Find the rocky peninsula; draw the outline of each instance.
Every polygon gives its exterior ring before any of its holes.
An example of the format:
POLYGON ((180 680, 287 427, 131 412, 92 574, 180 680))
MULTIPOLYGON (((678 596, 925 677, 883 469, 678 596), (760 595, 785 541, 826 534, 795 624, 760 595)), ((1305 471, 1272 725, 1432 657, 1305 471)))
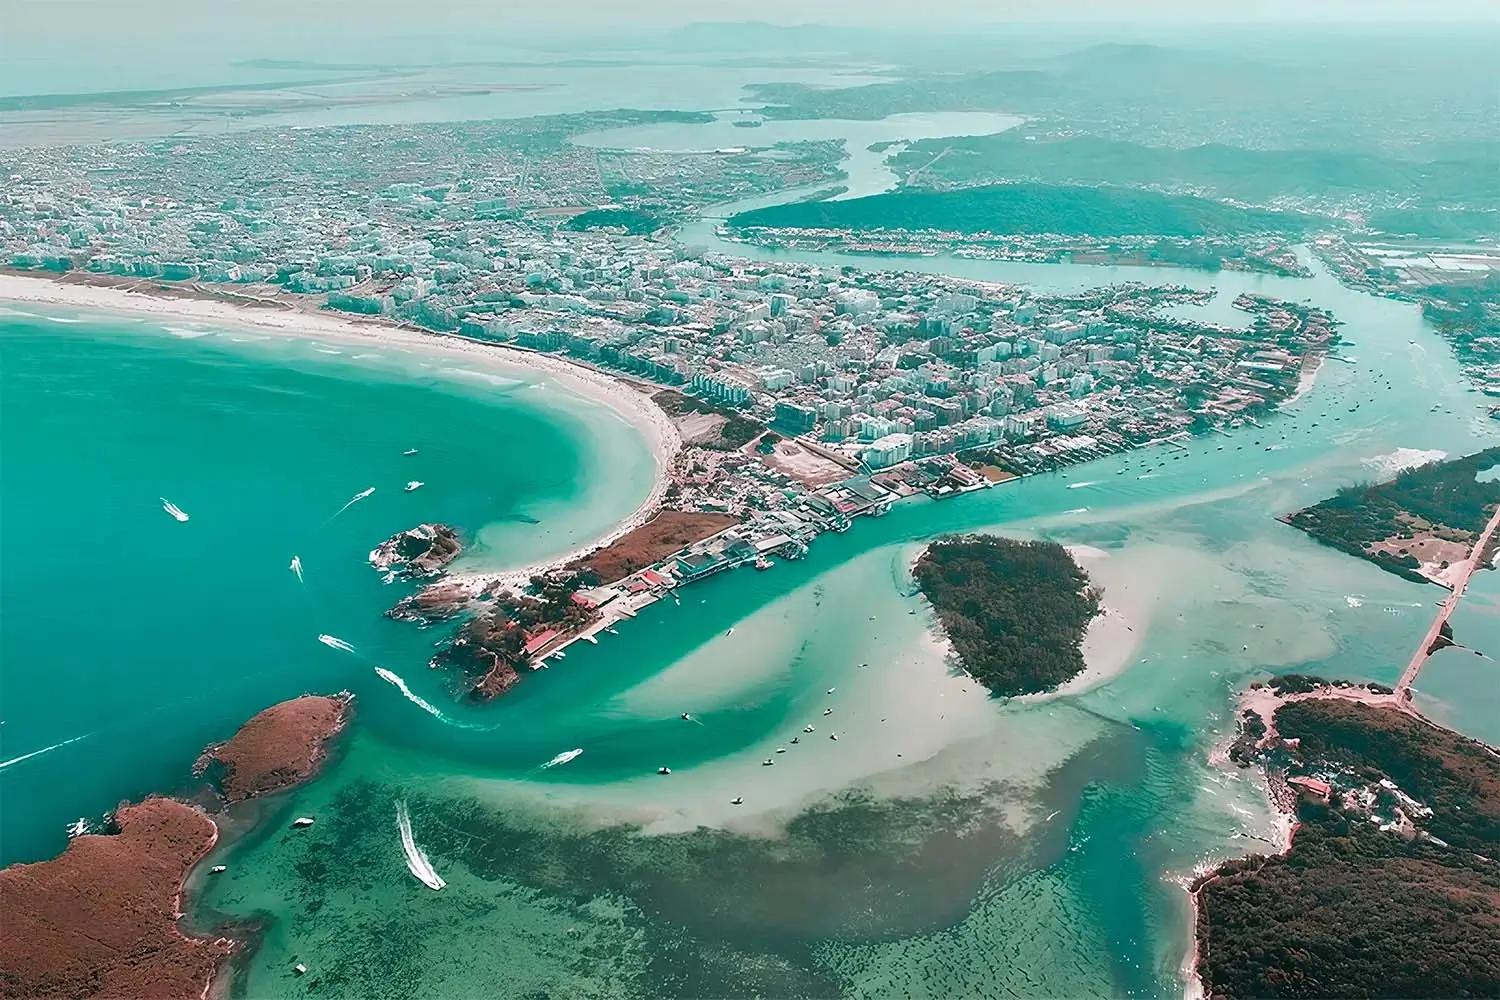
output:
MULTIPOLYGON (((193 869, 219 842, 219 824, 200 807, 178 799, 154 796, 116 808, 108 833, 77 835, 60 856, 47 861, 13 865, 0 872, 0 908, 5 914, 5 933, 0 935, 0 994, 8 998, 200 998, 207 995, 224 961, 244 944, 230 937, 201 937, 185 933, 177 922, 183 914, 183 886, 193 869)), ((329 743, 347 722, 353 707, 351 694, 304 696, 267 708, 245 724, 230 741, 207 748, 194 773, 218 766, 217 787, 223 806, 293 786, 314 776, 326 758, 329 743)))

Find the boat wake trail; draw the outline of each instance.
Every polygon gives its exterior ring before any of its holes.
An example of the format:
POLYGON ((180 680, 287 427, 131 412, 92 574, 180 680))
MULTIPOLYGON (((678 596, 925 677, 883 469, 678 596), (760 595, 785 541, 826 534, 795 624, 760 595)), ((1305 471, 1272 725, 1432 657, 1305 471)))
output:
POLYGON ((325 525, 339 516, 355 504, 372 495, 375 491, 375 487, 372 486, 356 494, 352 497, 337 511, 324 522, 325 525))
POLYGON ((467 724, 450 719, 438 708, 411 690, 403 678, 399 675, 383 667, 375 666, 374 670, 379 677, 396 687, 406 699, 416 705, 424 711, 446 724, 463 728, 475 728, 467 724))
POLYGON ((558 754, 545 763, 541 765, 542 770, 567 763, 575 759, 584 752, 581 748, 575 748, 558 754))
POLYGON ((435 870, 426 854, 415 844, 408 809, 404 799, 396 802, 396 815, 399 834, 408 869, 415 878, 434 890, 440 890, 446 886, 446 882, 435 870))
POLYGON ((1097 485, 1097 481, 1083 481, 1070 484, 1066 487, 1071 490, 1090 486, 1097 485))
POLYGON ((85 739, 93 733, 87 733, 22 755, 0 762, 0 770, 4 770, 12 766, 42 755, 54 750, 85 739))
POLYGON ((319 634, 318 641, 331 648, 347 652, 354 653, 355 649, 351 644, 337 637, 326 634, 319 634))
POLYGON ((290 571, 294 573, 299 581, 305 583, 303 572, 302 564, 299 556, 294 555, 291 560, 289 567, 290 571))
POLYGON ((176 505, 165 498, 158 498, 160 499, 163 510, 176 520, 180 522, 185 522, 189 520, 189 515, 176 505))

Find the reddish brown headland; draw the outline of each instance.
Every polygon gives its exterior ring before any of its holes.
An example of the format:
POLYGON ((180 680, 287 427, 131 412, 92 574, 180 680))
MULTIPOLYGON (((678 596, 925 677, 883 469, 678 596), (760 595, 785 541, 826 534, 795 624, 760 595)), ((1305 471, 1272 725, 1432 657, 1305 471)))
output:
MULTIPOLYGON (((184 882, 219 840, 218 826, 203 810, 176 799, 155 796, 117 807, 108 833, 76 836, 61 855, 48 861, 13 865, 0 872, 0 913, 4 913, 0 945, 0 995, 8 1000, 101 997, 150 1000, 206 997, 223 963, 242 943, 227 937, 210 938, 185 934, 179 926, 184 882)), ((221 763, 220 792, 228 803, 292 786, 315 775, 326 758, 329 741, 348 722, 353 696, 303 696, 266 709, 247 722, 229 742, 208 748, 198 764, 221 763)))
POLYGON ((118 833, 76 836, 62 855, 47 862, 14 865, 0 872, 0 908, 4 909, 6 930, 0 937, 0 993, 9 998, 42 997, 82 998, 98 996, 134 998, 197 997, 203 995, 221 961, 234 949, 229 940, 188 937, 177 926, 181 885, 197 861, 218 841, 217 826, 201 811, 172 799, 154 797, 118 809, 113 820, 118 833))
POLYGON ((242 726, 231 740, 207 748, 195 767, 195 773, 202 773, 216 763, 221 769, 217 782, 220 794, 230 804, 298 784, 317 772, 326 757, 328 742, 344 727, 353 699, 348 695, 325 696, 304 695, 263 710, 242 726))

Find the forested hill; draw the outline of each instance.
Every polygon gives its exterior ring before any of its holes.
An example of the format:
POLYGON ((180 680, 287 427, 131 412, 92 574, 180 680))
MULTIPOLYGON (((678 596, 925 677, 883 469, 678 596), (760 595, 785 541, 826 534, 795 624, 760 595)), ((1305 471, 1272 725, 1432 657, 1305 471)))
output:
POLYGON ((1237 207, 1196 197, 1127 189, 1036 184, 1006 184, 938 192, 900 191, 847 200, 786 204, 737 214, 727 221, 733 227, 870 230, 878 229, 955 231, 964 233, 1037 234, 1102 237, 1136 235, 1191 237, 1212 235, 1231 236, 1253 232, 1299 233, 1307 228, 1308 218, 1295 214, 1237 207))
POLYGON ((1111 184, 1128 186, 1187 187, 1245 201, 1261 203, 1282 195, 1351 196, 1378 194, 1405 197, 1423 203, 1485 203, 1500 198, 1500 177, 1492 151, 1481 149, 1471 156, 1437 160, 1413 159, 1346 150, 1304 149, 1281 150, 1251 149, 1216 143, 1180 148, 1150 146, 1135 142, 1091 136, 1049 138, 1020 130, 989 135, 923 140, 912 144, 899 155, 894 166, 900 174, 918 171, 922 183, 935 187, 997 183, 1022 179, 1055 184, 1111 184))
POLYGON ((1045 691, 1079 674, 1086 666, 1080 645, 1090 622, 1099 610, 1099 594, 1067 551, 1057 543, 1015 540, 986 535, 942 538, 930 545, 915 564, 915 579, 933 607, 964 669, 995 694, 1008 696, 1045 691))

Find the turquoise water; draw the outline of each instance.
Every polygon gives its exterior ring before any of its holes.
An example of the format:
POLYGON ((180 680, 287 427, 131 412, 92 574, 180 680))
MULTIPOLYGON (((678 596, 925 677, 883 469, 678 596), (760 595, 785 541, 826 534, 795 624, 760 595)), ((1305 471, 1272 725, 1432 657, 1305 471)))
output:
POLYGON ((183 785, 196 752, 269 703, 309 690, 355 689, 372 725, 400 696, 371 673, 376 660, 443 698, 444 684, 424 667, 436 636, 380 616, 405 589, 382 584, 365 554, 388 534, 426 519, 446 520, 486 543, 470 560, 505 565, 559 552, 609 527, 646 496, 651 458, 629 427, 598 407, 558 405, 523 382, 424 373, 417 358, 349 360, 354 348, 312 347, 231 334, 185 339, 126 320, 0 315, 0 447, 4 456, 0 652, 4 697, 0 761, 71 740, 75 742, 0 769, 0 843, 5 861, 43 857, 62 847, 64 822, 101 813, 124 798, 183 785), (320 632, 340 636, 361 650, 359 659, 318 644, 320 632), (180 524, 161 511, 160 496, 177 503, 192 519, 180 524), (332 518, 349 497, 373 485, 374 495, 332 518), (303 559, 305 585, 287 569, 294 553, 303 559), (412 478, 428 484, 416 493, 402 491, 412 478))

